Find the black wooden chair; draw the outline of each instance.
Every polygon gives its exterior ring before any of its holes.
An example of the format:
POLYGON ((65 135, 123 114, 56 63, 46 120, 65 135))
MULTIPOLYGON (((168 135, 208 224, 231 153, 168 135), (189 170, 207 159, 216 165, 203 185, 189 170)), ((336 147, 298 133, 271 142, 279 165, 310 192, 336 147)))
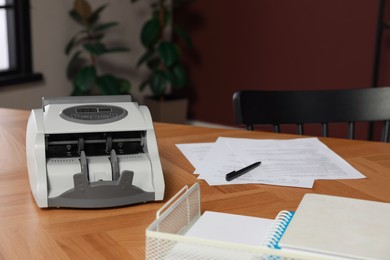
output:
POLYGON ((269 124, 273 125, 274 132, 280 132, 280 124, 297 124, 297 134, 304 135, 304 124, 313 123, 318 123, 322 125, 322 136, 329 136, 328 127, 329 123, 338 122, 344 122, 348 123, 348 138, 353 139, 355 134, 355 122, 364 122, 383 121, 382 142, 389 142, 390 112, 390 87, 335 90, 265 91, 259 90, 244 90, 234 93, 233 100, 235 123, 240 124, 244 124, 248 130, 253 130, 255 125, 264 125, 269 124))

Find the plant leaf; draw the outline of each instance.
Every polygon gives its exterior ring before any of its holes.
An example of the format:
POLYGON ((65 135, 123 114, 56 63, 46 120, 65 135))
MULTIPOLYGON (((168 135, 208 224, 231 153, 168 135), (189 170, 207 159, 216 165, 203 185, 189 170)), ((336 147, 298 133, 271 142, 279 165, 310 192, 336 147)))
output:
POLYGON ((105 45, 99 42, 95 43, 88 43, 83 45, 84 49, 88 51, 88 52, 93 54, 97 56, 101 55, 101 54, 105 53, 106 49, 105 45))
POLYGON ((116 48, 105 49, 103 53, 101 54, 106 53, 121 52, 125 52, 129 51, 129 49, 124 47, 114 47, 116 48))
POLYGON ((180 89, 184 87, 187 83, 188 82, 188 78, 187 73, 185 69, 181 64, 178 64, 172 68, 173 69, 169 71, 169 78, 172 85, 175 89, 180 89))
POLYGON ((142 29, 141 34, 141 42, 145 48, 150 48, 159 40, 160 36, 160 23, 158 20, 154 19, 152 19, 145 23, 142 29))
POLYGON ((96 34, 95 34, 88 36, 85 37, 85 40, 92 40, 99 41, 103 39, 104 38, 104 34, 102 33, 98 33, 96 34))
POLYGON ((111 95, 128 94, 131 88, 131 85, 129 81, 125 79, 118 78, 110 74, 105 74, 105 75, 98 77, 96 83, 100 90, 102 94, 107 95, 111 95))
POLYGON ((74 54, 68 64, 66 71, 67 78, 69 79, 73 78, 73 73, 74 75, 73 71, 74 67, 82 52, 80 50, 75 53, 74 54))
POLYGON ((69 11, 69 14, 73 20, 80 24, 84 26, 84 21, 82 17, 78 14, 76 10, 73 9, 69 11))
POLYGON ((68 55, 69 55, 69 54, 75 45, 76 42, 78 37, 79 33, 78 33, 72 37, 68 43, 65 48, 65 54, 68 55))
POLYGON ((73 89, 71 94, 72 96, 76 96, 87 95, 88 93, 89 92, 84 92, 80 90, 80 89, 77 85, 73 84, 73 89))
POLYGON ((173 31, 180 39, 188 48, 193 49, 193 45, 192 40, 190 36, 185 30, 180 27, 176 25, 173 26, 173 31))
MULTIPOLYGON (((79 35, 78 38, 76 34, 71 40, 70 40, 65 49, 65 54, 68 55, 69 55, 74 48, 84 42, 87 42, 93 40, 97 41, 101 39, 105 35, 100 34, 98 35, 89 36, 85 35, 81 36, 79 35)), ((79 34, 80 34, 83 32, 79 32, 79 34)))
POLYGON ((156 97, 160 97, 164 95, 166 91, 167 81, 167 79, 163 71, 162 71, 159 70, 154 72, 150 80, 150 86, 154 96, 156 97))
POLYGON ((88 43, 83 45, 84 49, 88 51, 90 53, 94 55, 99 56, 103 54, 109 53, 120 52, 125 52, 129 51, 129 49, 124 47, 118 47, 107 49, 104 44, 100 42, 95 42, 97 43, 88 43))
POLYGON ((159 55, 161 59, 167 67, 171 67, 172 66, 178 61, 180 57, 178 49, 176 45, 171 42, 169 42, 165 41, 160 44, 158 48, 159 55))
POLYGON ((106 74, 97 78, 96 83, 100 90, 103 95, 116 95, 120 94, 120 82, 117 78, 110 74, 106 74))
POLYGON ((128 94, 130 92, 131 88, 131 84, 128 80, 124 79, 118 79, 120 82, 120 93, 123 94, 128 94))
POLYGON ((118 22, 110 22, 108 23, 100 24, 95 27, 94 30, 96 32, 100 32, 108 29, 109 28, 113 27, 118 25, 118 22))
POLYGON ((75 0, 74 3, 74 9, 85 22, 90 16, 91 14, 91 7, 89 3, 85 0, 75 0))
POLYGON ((87 21, 90 26, 92 26, 96 23, 99 18, 100 14, 108 5, 109 4, 103 4, 94 11, 92 13, 89 17, 87 21))
POLYGON ((145 62, 152 58, 154 56, 155 52, 155 50, 153 49, 148 49, 140 58, 138 61, 136 66, 137 68, 145 62))
POLYGON ((89 92, 95 84, 97 75, 96 74, 96 68, 93 66, 87 66, 80 69, 80 70, 77 74, 74 80, 74 83, 81 92, 89 92))

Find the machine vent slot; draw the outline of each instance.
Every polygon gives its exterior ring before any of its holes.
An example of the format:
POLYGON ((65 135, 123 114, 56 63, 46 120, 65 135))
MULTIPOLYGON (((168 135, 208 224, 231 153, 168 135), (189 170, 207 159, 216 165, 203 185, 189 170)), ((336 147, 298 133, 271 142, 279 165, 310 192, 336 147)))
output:
POLYGON ((116 132, 94 133, 83 133, 61 134, 50 134, 46 135, 46 158, 71 157, 79 157, 82 150, 88 156, 110 155, 110 151, 114 149, 117 155, 121 155, 136 154, 144 152, 143 150, 145 131, 131 131, 127 132, 116 132))
POLYGON ((68 159, 52 159, 51 162, 54 163, 58 163, 62 164, 60 163, 66 163, 73 162, 78 159, 70 158, 68 159))
POLYGON ((134 159, 143 159, 143 155, 139 154, 134 154, 132 155, 127 155, 121 156, 121 158, 126 159, 131 159, 129 160, 134 159))

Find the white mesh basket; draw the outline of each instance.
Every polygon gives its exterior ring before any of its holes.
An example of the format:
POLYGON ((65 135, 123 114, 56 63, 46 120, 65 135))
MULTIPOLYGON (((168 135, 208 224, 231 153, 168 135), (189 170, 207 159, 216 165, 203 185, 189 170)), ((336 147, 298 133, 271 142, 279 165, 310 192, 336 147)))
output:
POLYGON ((256 260, 265 259, 269 260, 278 259, 341 259, 339 258, 326 255, 321 255, 300 251, 291 251, 274 249, 261 246, 253 246, 199 238, 186 236, 184 235, 194 223, 199 219, 201 214, 200 205, 200 189, 197 183, 190 188, 186 186, 182 189, 159 210, 156 215, 156 219, 146 230, 146 260, 181 260, 185 259, 198 260, 256 260))

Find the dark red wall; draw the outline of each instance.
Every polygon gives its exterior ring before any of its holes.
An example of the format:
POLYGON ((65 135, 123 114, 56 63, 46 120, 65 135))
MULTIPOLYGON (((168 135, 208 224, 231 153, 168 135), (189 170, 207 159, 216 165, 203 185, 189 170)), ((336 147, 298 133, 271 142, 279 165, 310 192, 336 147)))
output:
MULTIPOLYGON (((190 119, 222 124, 233 125, 232 94, 238 89, 314 89, 371 87, 379 1, 371 0, 277 0, 248 0, 238 1, 216 0, 197 0, 190 6, 189 11, 179 14, 178 19, 189 26, 197 56, 186 55, 192 82, 190 109, 190 119)), ((380 85, 390 81, 390 76, 386 76, 386 68, 390 68, 390 53, 384 53, 381 70, 380 85)), ((384 33, 384 47, 390 48, 390 35, 384 33)))

